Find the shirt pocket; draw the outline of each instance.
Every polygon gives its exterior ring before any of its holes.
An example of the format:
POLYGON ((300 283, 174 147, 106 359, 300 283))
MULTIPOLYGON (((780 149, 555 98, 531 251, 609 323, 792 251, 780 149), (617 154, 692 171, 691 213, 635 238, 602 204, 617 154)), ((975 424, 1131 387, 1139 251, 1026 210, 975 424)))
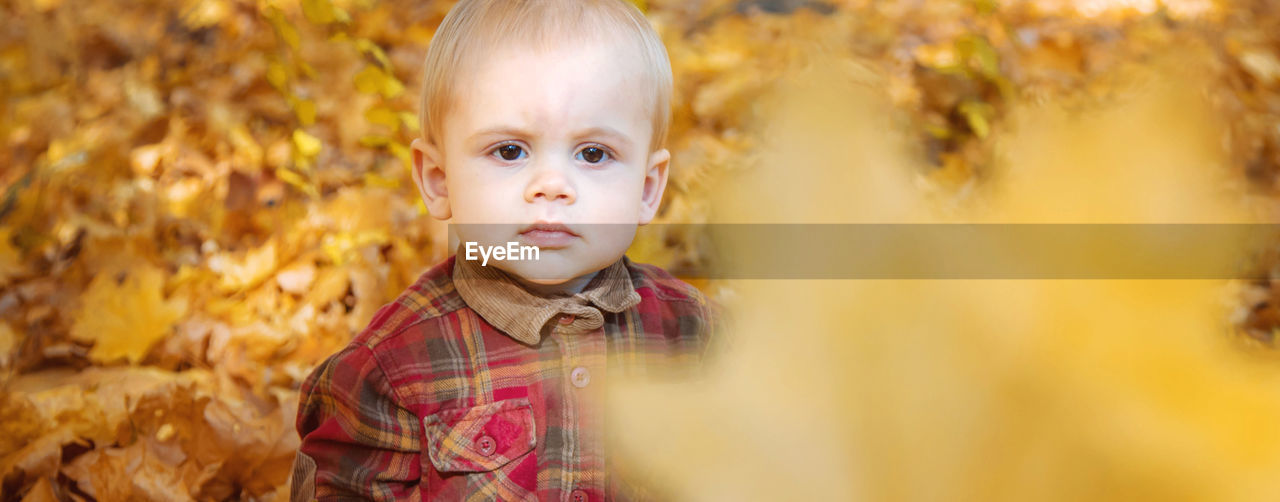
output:
POLYGON ((472 473, 465 476, 469 491, 488 492, 507 500, 518 494, 531 494, 536 488, 536 471, 526 458, 536 447, 536 432, 532 406, 526 397, 472 407, 443 410, 423 419, 426 438, 426 453, 433 468, 440 473, 472 473))

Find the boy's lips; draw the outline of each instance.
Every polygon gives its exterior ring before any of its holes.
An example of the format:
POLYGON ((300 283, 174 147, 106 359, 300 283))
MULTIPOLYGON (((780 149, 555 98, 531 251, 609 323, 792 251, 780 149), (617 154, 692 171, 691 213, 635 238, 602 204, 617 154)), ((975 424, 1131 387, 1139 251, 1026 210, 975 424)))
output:
POLYGON ((542 248, 553 248, 564 247, 580 236, 569 227, 560 223, 538 222, 521 229, 519 233, 520 238, 527 243, 542 248))

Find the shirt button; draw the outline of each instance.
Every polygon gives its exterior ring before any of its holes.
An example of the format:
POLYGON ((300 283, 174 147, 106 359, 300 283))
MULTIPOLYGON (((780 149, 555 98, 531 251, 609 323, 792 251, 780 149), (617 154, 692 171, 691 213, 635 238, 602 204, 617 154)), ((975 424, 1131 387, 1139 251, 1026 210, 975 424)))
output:
POLYGON ((567 325, 573 323, 576 317, 572 314, 566 314, 561 316, 558 320, 560 324, 564 324, 567 325))
POLYGON ((490 456, 496 451, 496 443, 494 439, 488 435, 484 435, 477 439, 476 444, 481 454, 485 456, 490 456))
POLYGON ((584 490, 576 489, 571 492, 570 497, 571 502, 588 502, 589 498, 587 494, 584 490))
POLYGON ((588 369, 584 367, 577 367, 572 370, 570 377, 573 385, 578 388, 584 388, 589 384, 590 376, 588 369))

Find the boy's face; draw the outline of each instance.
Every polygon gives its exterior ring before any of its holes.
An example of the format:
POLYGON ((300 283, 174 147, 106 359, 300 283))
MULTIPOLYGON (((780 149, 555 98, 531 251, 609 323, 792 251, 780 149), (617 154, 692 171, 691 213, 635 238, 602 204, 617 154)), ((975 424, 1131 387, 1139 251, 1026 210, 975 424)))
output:
POLYGON ((533 284, 557 285, 603 268, 622 256, 633 240, 637 224, 647 224, 655 214, 667 180, 668 151, 650 152, 653 111, 645 104, 653 89, 643 88, 638 58, 607 44, 569 44, 549 50, 515 49, 502 51, 477 64, 476 70, 455 86, 459 90, 443 123, 440 146, 414 141, 414 177, 433 216, 452 220, 461 243, 475 242, 482 246, 535 245, 540 248, 538 261, 489 260, 488 266, 496 266, 533 284), (562 230, 529 228, 536 224, 563 225, 562 230))

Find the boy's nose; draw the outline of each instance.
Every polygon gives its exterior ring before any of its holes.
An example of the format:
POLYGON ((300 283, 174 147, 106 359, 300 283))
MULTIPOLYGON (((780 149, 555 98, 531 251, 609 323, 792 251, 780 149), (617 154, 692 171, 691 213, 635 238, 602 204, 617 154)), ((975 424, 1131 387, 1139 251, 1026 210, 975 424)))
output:
POLYGON ((563 171, 561 166, 549 166, 545 165, 538 167, 526 189, 525 194, 526 201, 531 203, 540 198, 555 202, 573 203, 576 199, 576 194, 570 181, 563 171))

